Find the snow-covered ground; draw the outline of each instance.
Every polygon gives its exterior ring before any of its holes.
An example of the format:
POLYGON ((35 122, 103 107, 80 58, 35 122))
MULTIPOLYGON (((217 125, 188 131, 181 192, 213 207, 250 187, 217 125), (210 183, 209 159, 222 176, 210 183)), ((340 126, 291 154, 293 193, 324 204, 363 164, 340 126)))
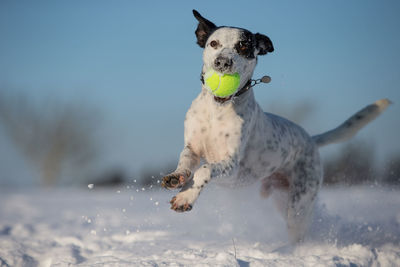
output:
POLYGON ((169 201, 174 192, 157 190, 143 190, 132 185, 108 190, 95 187, 91 189, 87 187, 81 189, 35 190, 16 191, 0 189, 0 266, 197 266, 400 266, 400 192, 386 188, 365 186, 352 188, 326 188, 322 190, 309 238, 305 243, 293 248, 289 246, 284 222, 280 217, 271 200, 260 199, 256 185, 240 189, 226 189, 210 185, 204 191, 191 212, 179 214, 169 210, 169 201))

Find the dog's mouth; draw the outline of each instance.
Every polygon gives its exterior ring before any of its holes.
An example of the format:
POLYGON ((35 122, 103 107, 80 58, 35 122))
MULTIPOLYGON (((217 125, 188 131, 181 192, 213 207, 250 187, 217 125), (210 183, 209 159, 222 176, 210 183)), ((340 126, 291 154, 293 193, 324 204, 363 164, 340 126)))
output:
POLYGON ((235 97, 237 97, 248 91, 253 86, 252 84, 252 80, 250 80, 240 89, 236 92, 236 93, 226 97, 219 97, 214 95, 214 100, 217 102, 222 104, 233 99, 235 97))
POLYGON ((222 97, 214 96, 214 100, 219 103, 224 103, 232 99, 234 95, 233 95, 226 97, 222 97))
POLYGON ((239 88, 241 80, 240 74, 236 72, 231 74, 232 73, 220 72, 216 71, 213 67, 205 71, 202 72, 201 79, 203 85, 207 90, 213 94, 215 101, 219 103, 223 103, 228 101, 232 99, 237 93, 240 88, 239 88))
MULTIPOLYGON (((218 81, 218 87, 214 88, 209 88, 215 86, 215 80, 214 82, 215 77, 211 76, 211 81, 206 81, 207 78, 204 72, 202 72, 201 79, 202 85, 212 93, 215 101, 219 103, 224 103, 233 99, 234 98, 238 97, 243 94, 256 85, 260 83, 268 83, 272 80, 269 76, 265 75, 262 78, 258 79, 250 79, 246 82, 244 86, 238 89, 237 90, 234 86, 232 89, 236 89, 234 90, 236 91, 231 94, 227 95, 220 94, 216 94, 215 91, 219 87, 220 81, 218 81)), ((239 80, 240 80, 240 76, 238 75, 239 76, 239 80)), ((230 75, 233 76, 235 75, 230 75)))

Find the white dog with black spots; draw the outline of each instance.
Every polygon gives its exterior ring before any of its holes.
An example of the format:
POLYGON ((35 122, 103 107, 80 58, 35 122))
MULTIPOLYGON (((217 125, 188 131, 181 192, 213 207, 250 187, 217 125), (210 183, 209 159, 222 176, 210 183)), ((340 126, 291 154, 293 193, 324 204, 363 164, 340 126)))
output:
POLYGON ((184 147, 176 170, 163 178, 162 185, 170 189, 181 188, 180 192, 171 200, 171 209, 182 212, 191 210, 200 193, 206 184, 214 179, 231 186, 246 184, 262 179, 261 195, 267 197, 274 190, 279 192, 279 197, 275 198, 276 204, 286 221, 290 238, 293 244, 303 240, 309 224, 317 194, 323 181, 323 173, 318 150, 320 146, 345 140, 355 135, 357 131, 380 114, 391 102, 386 99, 380 100, 362 109, 334 130, 315 136, 310 136, 303 128, 288 120, 272 114, 264 113, 256 101, 250 84, 257 61, 257 57, 274 51, 273 44, 267 36, 258 33, 254 34, 245 29, 233 27, 218 27, 193 9, 193 14, 199 23, 195 33, 198 45, 203 48, 202 90, 187 112, 184 127, 184 147), (229 74, 237 73, 241 76, 238 90, 231 96, 224 98, 217 97, 205 88, 203 74, 210 69, 229 74))

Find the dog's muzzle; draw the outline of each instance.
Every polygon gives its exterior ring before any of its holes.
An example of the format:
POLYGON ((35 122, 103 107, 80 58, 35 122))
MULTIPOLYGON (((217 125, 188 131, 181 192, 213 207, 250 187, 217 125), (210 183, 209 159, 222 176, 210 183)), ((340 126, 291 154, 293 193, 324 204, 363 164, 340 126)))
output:
POLYGON ((233 65, 233 62, 231 58, 226 57, 222 56, 218 56, 214 61, 214 69, 222 73, 224 73, 230 71, 233 65))

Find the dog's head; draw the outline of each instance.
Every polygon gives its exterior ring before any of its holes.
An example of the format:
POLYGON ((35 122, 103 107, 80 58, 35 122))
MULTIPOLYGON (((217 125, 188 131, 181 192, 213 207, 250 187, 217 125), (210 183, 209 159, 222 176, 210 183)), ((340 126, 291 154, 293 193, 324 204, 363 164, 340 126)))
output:
POLYGON ((223 26, 218 28, 215 24, 201 16, 199 12, 193 9, 193 14, 199 23, 195 32, 197 39, 197 44, 204 49, 203 56, 203 71, 202 76, 208 69, 213 69, 219 72, 231 74, 237 73, 241 76, 239 89, 242 88, 251 78, 257 62, 257 56, 266 54, 274 51, 273 45, 270 39, 265 35, 258 33, 254 34, 246 29, 223 26))

